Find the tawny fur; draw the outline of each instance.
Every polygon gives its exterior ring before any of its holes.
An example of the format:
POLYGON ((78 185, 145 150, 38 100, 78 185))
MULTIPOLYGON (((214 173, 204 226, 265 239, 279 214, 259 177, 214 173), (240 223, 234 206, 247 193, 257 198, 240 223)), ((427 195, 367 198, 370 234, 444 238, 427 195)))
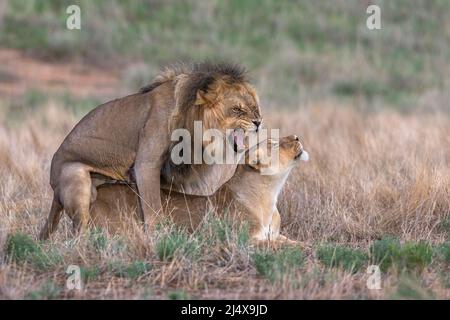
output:
MULTIPOLYGON (((218 190, 214 195, 209 197, 185 195, 176 192, 162 191, 162 202, 166 204, 166 211, 175 223, 186 226, 190 229, 195 229, 202 220, 207 212, 213 209, 220 213, 227 212, 249 222, 251 238, 256 241, 272 241, 293 242, 280 234, 280 215, 277 208, 277 198, 292 168, 297 162, 303 152, 303 147, 296 136, 289 136, 282 139, 275 145, 279 146, 279 165, 258 163, 252 164, 247 163, 239 165, 233 177, 218 190), (266 170, 270 166, 274 174, 270 175, 261 174, 264 167, 266 170)), ((91 218, 94 225, 103 227, 115 232, 122 228, 127 217, 135 211, 138 205, 138 196, 132 188, 122 185, 105 185, 98 189, 98 196, 92 207, 91 218)), ((268 145, 267 153, 271 151, 271 144, 268 145)), ((266 152, 262 148, 256 152, 266 152)))
POLYGON ((223 131, 240 127, 245 130, 255 130, 253 120, 261 120, 259 104, 254 90, 246 81, 243 70, 233 65, 205 63, 169 69, 161 75, 147 88, 138 93, 102 104, 90 112, 74 127, 53 156, 50 177, 50 183, 54 193, 53 201, 48 220, 41 232, 40 239, 46 239, 54 231, 61 216, 63 209, 70 217, 74 217, 74 230, 79 231, 87 225, 90 205, 95 201, 97 187, 112 180, 128 183, 136 183, 139 196, 140 216, 147 222, 152 223, 161 212, 160 177, 174 190, 184 191, 189 194, 210 195, 231 177, 236 169, 236 165, 190 165, 179 168, 170 163, 170 150, 173 145, 170 140, 171 129, 184 128, 191 130, 195 120, 202 120, 206 129, 210 126, 223 131), (231 112, 235 106, 240 106, 247 111, 243 115, 231 112))

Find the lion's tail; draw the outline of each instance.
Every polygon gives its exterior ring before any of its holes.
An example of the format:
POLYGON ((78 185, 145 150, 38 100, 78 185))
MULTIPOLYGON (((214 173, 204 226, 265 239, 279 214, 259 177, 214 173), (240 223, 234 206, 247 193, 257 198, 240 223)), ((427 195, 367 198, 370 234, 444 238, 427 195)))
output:
POLYGON ((49 238, 51 234, 55 231, 58 224, 61 218, 62 214, 63 207, 62 206, 58 200, 56 195, 55 193, 53 200, 50 211, 49 216, 45 224, 40 233, 39 238, 41 240, 45 240, 49 238))

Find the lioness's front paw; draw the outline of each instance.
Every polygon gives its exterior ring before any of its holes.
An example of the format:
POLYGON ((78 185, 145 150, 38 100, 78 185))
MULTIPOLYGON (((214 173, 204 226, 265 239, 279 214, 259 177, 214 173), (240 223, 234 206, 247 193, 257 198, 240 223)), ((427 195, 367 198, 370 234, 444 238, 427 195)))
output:
POLYGON ((279 235, 277 239, 274 240, 276 241, 284 244, 295 245, 299 244, 298 241, 290 239, 288 237, 281 235, 279 235))
POLYGON ((297 241, 290 239, 285 236, 281 235, 278 236, 278 237, 274 239, 260 240, 255 240, 254 243, 258 246, 263 246, 268 247, 277 248, 285 246, 295 246, 300 244, 297 241))

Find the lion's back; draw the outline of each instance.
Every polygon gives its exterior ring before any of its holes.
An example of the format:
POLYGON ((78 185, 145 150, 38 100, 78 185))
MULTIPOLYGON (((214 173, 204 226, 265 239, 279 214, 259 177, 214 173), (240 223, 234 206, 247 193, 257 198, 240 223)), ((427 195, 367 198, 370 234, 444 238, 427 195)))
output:
POLYGON ((95 108, 80 120, 64 140, 52 159, 51 177, 50 181, 52 185, 57 183, 62 164, 69 162, 80 162, 88 165, 93 164, 100 172, 109 176, 117 174, 116 178, 125 175, 134 161, 139 141, 139 134, 147 119, 150 106, 148 94, 136 94, 110 101, 95 108))

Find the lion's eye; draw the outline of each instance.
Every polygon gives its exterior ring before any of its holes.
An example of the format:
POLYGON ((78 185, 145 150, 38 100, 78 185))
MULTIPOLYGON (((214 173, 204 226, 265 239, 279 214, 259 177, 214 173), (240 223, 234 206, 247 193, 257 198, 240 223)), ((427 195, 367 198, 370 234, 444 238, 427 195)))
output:
POLYGON ((245 111, 240 107, 238 106, 236 106, 232 108, 233 115, 234 114, 238 116, 241 116, 245 115, 245 111))

